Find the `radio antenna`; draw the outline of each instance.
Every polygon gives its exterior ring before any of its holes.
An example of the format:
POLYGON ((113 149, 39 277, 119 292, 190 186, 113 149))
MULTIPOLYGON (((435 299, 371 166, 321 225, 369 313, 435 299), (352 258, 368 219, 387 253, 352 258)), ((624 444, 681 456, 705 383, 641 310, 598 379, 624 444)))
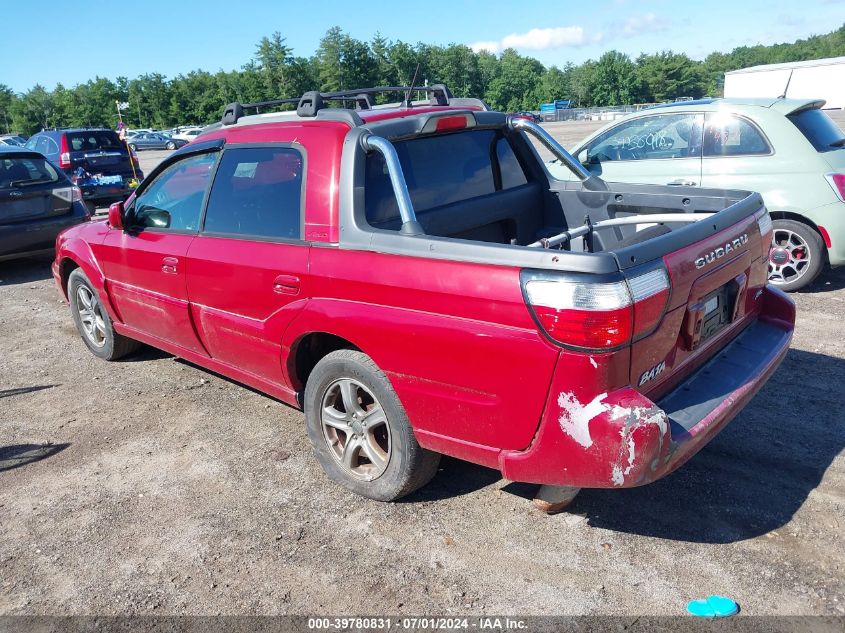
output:
POLYGON ((411 80, 410 85, 406 94, 404 106, 407 108, 412 108, 411 95, 415 87, 420 65, 418 62, 415 70, 411 80))

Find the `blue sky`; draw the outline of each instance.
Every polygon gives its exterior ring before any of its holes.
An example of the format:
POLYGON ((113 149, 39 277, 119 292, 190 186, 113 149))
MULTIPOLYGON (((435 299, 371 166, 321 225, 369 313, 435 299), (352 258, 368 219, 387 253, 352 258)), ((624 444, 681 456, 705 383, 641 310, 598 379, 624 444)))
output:
POLYGON ((51 89, 59 82, 71 86, 97 76, 130 78, 148 72, 159 72, 170 77, 195 69, 213 71, 239 68, 253 56, 256 43, 263 36, 279 30, 297 55, 311 56, 327 28, 337 25, 358 39, 370 40, 377 30, 389 39, 445 45, 453 42, 496 50, 509 45, 547 65, 583 62, 613 48, 631 54, 672 49, 700 59, 713 50, 728 51, 737 46, 788 41, 837 29, 845 20, 845 0, 595 0, 531 2, 488 0, 428 0, 412 3, 376 0, 358 2, 326 0, 299 2, 276 0, 248 0, 242 3, 216 0, 146 0, 139 2, 96 0, 42 0, 38 2, 4 1, 4 32, 0 39, 0 81, 19 93, 39 83, 51 89), (121 8, 129 6, 138 11, 122 13, 121 8), (42 19, 50 15, 49 26, 42 19))

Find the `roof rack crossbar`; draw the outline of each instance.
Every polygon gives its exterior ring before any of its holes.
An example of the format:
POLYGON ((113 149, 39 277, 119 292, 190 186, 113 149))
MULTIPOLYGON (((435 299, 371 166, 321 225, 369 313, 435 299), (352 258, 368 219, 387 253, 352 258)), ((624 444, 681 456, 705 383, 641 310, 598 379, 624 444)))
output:
POLYGON ((223 125, 230 125, 236 123, 243 114, 245 109, 256 109, 282 105, 297 104, 297 115, 305 117, 314 117, 319 110, 324 108, 323 101, 354 101, 358 110, 371 109, 373 104, 369 96, 384 93, 406 93, 410 90, 430 94, 430 105, 437 106, 447 106, 454 97, 445 84, 433 84, 426 86, 380 86, 365 88, 357 88, 330 92, 308 91, 298 98, 277 99, 247 104, 233 103, 226 106, 222 120, 223 125))

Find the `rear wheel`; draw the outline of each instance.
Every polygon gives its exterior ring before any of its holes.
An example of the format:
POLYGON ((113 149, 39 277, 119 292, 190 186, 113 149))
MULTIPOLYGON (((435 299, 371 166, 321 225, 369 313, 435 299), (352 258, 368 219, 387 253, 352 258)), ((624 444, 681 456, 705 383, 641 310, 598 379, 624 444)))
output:
POLYGON ((137 146, 133 143, 130 143, 129 146, 130 150, 134 152, 135 151, 137 150, 137 146))
POLYGON ((804 288, 814 281, 823 268, 824 252, 821 236, 811 227, 798 221, 779 219, 773 221, 773 240, 769 255, 769 282, 787 292, 804 288))
POLYGON ((439 454, 424 449, 417 443, 405 412, 388 379, 368 356, 356 350, 337 350, 321 359, 308 378, 304 398, 304 406, 308 435, 316 457, 327 474, 333 481, 363 496, 382 501, 392 501, 408 494, 428 483, 436 473, 440 458, 439 454))
POLYGON ((110 318, 103 306, 96 291, 82 270, 78 268, 70 273, 68 280, 68 297, 74 322, 83 340, 92 353, 105 360, 116 360, 138 349, 141 344, 134 340, 125 337, 115 332, 110 318))
POLYGON ((172 141, 168 141, 166 145, 166 149, 170 150, 174 150, 176 147, 175 143, 172 141))

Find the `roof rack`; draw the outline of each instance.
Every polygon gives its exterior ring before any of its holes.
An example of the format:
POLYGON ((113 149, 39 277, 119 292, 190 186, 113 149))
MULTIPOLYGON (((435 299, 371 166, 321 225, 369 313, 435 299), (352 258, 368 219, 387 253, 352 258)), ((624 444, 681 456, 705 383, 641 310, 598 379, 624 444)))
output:
MULTIPOLYGON (((244 114, 244 110, 253 108, 258 112, 260 108, 284 105, 297 104, 296 112, 299 117, 316 117, 318 112, 326 108, 325 101, 354 102, 357 111, 373 109, 372 95, 384 93, 397 93, 424 92, 430 94, 430 104, 436 106, 452 105, 456 101, 460 101, 460 105, 469 105, 467 99, 455 99, 445 84, 434 84, 429 86, 382 86, 331 92, 308 91, 298 98, 277 99, 247 104, 235 102, 226 106, 221 120, 223 125, 234 125, 244 114)), ((402 98, 401 107, 412 108, 409 98, 402 98)), ((487 106, 480 100, 473 99, 473 105, 487 106)))

